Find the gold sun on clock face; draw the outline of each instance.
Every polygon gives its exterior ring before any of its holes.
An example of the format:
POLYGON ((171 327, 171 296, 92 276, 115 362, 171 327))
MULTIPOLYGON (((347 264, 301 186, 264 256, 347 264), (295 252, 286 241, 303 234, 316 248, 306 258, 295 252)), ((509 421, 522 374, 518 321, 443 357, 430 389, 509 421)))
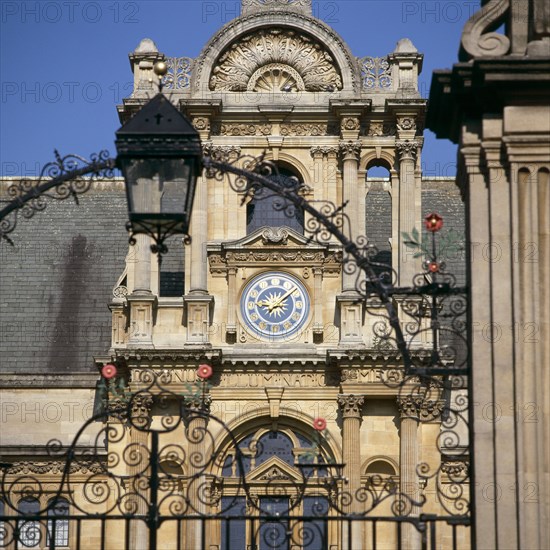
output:
POLYGON ((262 337, 279 340, 294 336, 303 328, 308 318, 310 310, 310 302, 308 293, 302 282, 292 275, 282 272, 267 272, 257 276, 246 285, 241 296, 241 314, 247 326, 256 334, 262 337))

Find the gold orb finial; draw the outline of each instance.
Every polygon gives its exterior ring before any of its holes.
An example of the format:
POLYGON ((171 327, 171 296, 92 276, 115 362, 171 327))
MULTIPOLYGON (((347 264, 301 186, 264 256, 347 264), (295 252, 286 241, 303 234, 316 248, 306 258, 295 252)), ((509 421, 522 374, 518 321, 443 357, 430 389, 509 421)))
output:
POLYGON ((167 65, 164 61, 160 61, 156 63, 155 62, 154 69, 153 67, 154 72, 157 76, 161 77, 167 74, 168 69, 167 65))

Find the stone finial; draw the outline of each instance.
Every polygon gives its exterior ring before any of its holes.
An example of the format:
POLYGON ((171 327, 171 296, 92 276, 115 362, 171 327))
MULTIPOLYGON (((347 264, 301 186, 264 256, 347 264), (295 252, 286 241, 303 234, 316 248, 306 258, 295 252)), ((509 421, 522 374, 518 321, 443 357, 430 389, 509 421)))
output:
POLYGON ((393 53, 418 53, 418 51, 412 42, 409 38, 401 38, 397 43, 393 53))
POLYGON ((135 48, 134 53, 140 54, 147 53, 157 53, 158 49, 155 43, 152 39, 148 38, 143 38, 140 42, 136 49, 135 48))

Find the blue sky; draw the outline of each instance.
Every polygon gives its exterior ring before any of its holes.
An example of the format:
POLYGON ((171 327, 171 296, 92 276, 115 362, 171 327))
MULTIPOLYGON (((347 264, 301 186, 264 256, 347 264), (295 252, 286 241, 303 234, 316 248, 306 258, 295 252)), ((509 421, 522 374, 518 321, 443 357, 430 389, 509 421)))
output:
MULTIPOLYGON (((225 23, 236 16, 241 0, 186 0, 156 1, 4 0, 1 4, 0 63, 1 98, 0 107, 0 175, 37 175, 41 165, 53 160, 53 149, 57 148, 62 154, 75 153, 86 156, 105 148, 114 154, 114 133, 120 125, 115 106, 130 93, 132 78, 128 55, 144 36, 152 38, 162 52, 170 56, 197 56, 208 39, 225 23)), ((314 0, 314 13, 335 29, 345 39, 355 56, 382 56, 392 51, 398 39, 408 37, 425 56, 420 86, 424 97, 428 96, 432 70, 440 68, 449 68, 456 62, 461 30, 466 20, 480 6, 478 1, 425 1, 314 0)), ((423 156, 424 172, 429 175, 455 175, 455 147, 448 142, 438 140, 428 131, 423 156)))

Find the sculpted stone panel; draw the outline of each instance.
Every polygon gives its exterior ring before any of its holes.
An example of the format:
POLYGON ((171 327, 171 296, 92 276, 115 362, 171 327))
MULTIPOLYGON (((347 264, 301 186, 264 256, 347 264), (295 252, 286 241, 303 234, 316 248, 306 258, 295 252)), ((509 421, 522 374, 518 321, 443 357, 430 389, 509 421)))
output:
POLYGON ((210 89, 214 91, 328 91, 341 90, 343 86, 341 75, 332 57, 323 46, 313 41, 309 36, 295 31, 272 28, 274 29, 256 31, 245 36, 231 46, 218 60, 213 69, 210 81, 210 89))

